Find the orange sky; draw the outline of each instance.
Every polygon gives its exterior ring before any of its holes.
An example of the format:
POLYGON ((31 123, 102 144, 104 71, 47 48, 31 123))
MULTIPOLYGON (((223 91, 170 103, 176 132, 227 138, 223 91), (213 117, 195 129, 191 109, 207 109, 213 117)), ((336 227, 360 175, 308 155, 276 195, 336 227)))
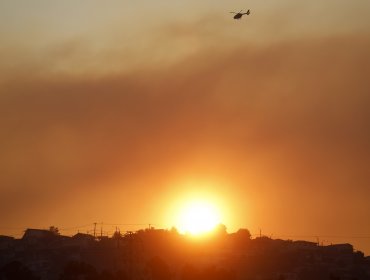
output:
POLYGON ((184 3, 170 1, 127 3, 120 1, 91 1, 87 8, 85 1, 3 1, 0 5, 0 34, 3 42, 0 47, 0 155, 0 234, 19 234, 19 228, 57 226, 68 227, 102 221, 106 223, 149 223, 168 228, 175 222, 170 214, 185 197, 199 194, 219 204, 230 232, 244 226, 254 233, 261 229, 268 235, 285 238, 322 236, 325 242, 352 242, 357 249, 370 253, 369 238, 351 238, 369 236, 370 192, 370 106, 368 74, 370 70, 369 4, 365 1, 335 1, 300 3, 293 1, 251 1, 252 15, 238 22, 232 20, 228 11, 248 8, 240 1, 205 1, 201 4, 191 1, 184 3))

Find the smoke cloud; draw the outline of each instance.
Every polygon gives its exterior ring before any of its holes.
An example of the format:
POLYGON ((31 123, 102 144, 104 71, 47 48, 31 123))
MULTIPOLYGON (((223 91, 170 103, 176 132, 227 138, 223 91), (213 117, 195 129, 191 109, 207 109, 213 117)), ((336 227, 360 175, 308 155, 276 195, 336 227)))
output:
MULTIPOLYGON (((135 68, 113 68, 95 74, 86 67, 91 58, 88 50, 83 54, 84 42, 74 41, 60 47, 49 56, 36 60, 31 56, 16 60, 18 50, 4 60, 8 63, 1 69, 0 120, 1 133, 0 144, 0 219, 4 225, 24 225, 41 219, 48 222, 62 219, 63 213, 74 213, 76 223, 95 216, 90 212, 91 204, 105 204, 97 207, 102 218, 112 216, 112 212, 122 209, 115 217, 126 218, 123 208, 146 204, 153 210, 159 201, 152 198, 172 190, 171 183, 182 178, 209 178, 228 181, 233 188, 217 190, 234 193, 236 197, 246 197, 250 203, 252 227, 262 223, 281 233, 288 225, 296 231, 335 230, 346 233, 348 226, 362 232, 370 229, 366 219, 370 209, 366 199, 370 196, 368 167, 370 156, 370 104, 368 74, 370 70, 370 37, 360 34, 350 36, 321 37, 311 41, 302 39, 255 46, 246 42, 214 49, 212 40, 191 51, 187 48, 170 63, 148 63, 149 67, 135 68), (112 201, 119 194, 123 205, 111 206, 98 200, 112 201), (86 69, 77 73, 68 70, 80 63, 86 69), (55 212, 47 211, 51 206, 55 206, 55 212)), ((186 34, 175 44, 207 38, 207 32, 194 37, 192 32, 174 27, 166 32, 186 34)), ((124 64, 127 52, 105 54, 112 61, 113 54, 124 64)), ((98 69, 103 63, 90 65, 92 69, 98 69)), ((138 213, 138 219, 146 215, 138 213)))

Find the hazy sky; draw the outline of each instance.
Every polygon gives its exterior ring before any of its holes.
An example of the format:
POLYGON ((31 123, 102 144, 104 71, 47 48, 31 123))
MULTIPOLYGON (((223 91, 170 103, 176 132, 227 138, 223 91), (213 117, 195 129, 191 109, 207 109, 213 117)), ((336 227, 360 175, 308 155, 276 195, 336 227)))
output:
POLYGON ((269 236, 287 238, 321 236, 324 242, 351 242, 359 249, 370 252, 370 229, 369 217, 370 177, 370 35, 370 1, 247 1, 103 1, 0 0, 0 7, 0 203, 0 234, 20 234, 22 228, 54 225, 62 228, 102 221, 106 223, 151 223, 163 228, 176 224, 175 211, 189 197, 200 196, 219 204, 225 225, 232 231, 244 226, 257 233, 260 228, 269 236), (233 20, 229 12, 251 8, 251 15, 239 21, 233 20))

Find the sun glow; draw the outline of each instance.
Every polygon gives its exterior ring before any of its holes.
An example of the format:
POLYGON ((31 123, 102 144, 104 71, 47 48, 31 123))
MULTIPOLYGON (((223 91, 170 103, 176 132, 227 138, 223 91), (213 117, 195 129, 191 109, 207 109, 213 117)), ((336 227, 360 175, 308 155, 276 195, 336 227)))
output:
POLYGON ((199 235, 207 233, 213 230, 220 222, 220 216, 215 206, 209 203, 201 201, 194 201, 185 205, 181 212, 179 217, 178 230, 182 233, 194 235, 199 235))

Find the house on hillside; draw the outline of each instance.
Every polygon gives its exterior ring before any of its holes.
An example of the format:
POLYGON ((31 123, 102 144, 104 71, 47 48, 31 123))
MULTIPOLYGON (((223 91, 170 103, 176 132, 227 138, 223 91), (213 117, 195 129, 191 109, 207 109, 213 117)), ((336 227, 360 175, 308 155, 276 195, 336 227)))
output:
POLYGON ((292 243, 292 245, 295 249, 302 250, 317 250, 318 246, 316 242, 313 242, 301 240, 297 240, 292 243))
POLYGON ((13 246, 14 242, 15 239, 13 237, 0 235, 0 250, 3 250, 11 248, 13 246))
POLYGON ((24 234, 21 240, 24 245, 30 246, 37 245, 43 247, 58 243, 62 238, 61 236, 54 232, 49 230, 39 229, 27 229, 24 234))
POLYGON ((13 237, 5 236, 0 235, 0 267, 6 263, 7 263, 7 261, 13 257, 15 253, 14 250, 16 244, 16 240, 13 237))
POLYGON ((26 230, 22 238, 22 240, 31 240, 38 239, 49 238, 55 236, 55 233, 49 230, 39 229, 26 229, 26 230))
POLYGON ((79 247, 87 247, 91 245, 96 241, 94 236, 90 235, 91 234, 78 233, 73 236, 72 235, 71 242, 72 244, 79 247))
POLYGON ((326 246, 326 249, 329 251, 341 254, 352 254, 354 251, 353 246, 350 244, 334 244, 332 245, 326 246))

